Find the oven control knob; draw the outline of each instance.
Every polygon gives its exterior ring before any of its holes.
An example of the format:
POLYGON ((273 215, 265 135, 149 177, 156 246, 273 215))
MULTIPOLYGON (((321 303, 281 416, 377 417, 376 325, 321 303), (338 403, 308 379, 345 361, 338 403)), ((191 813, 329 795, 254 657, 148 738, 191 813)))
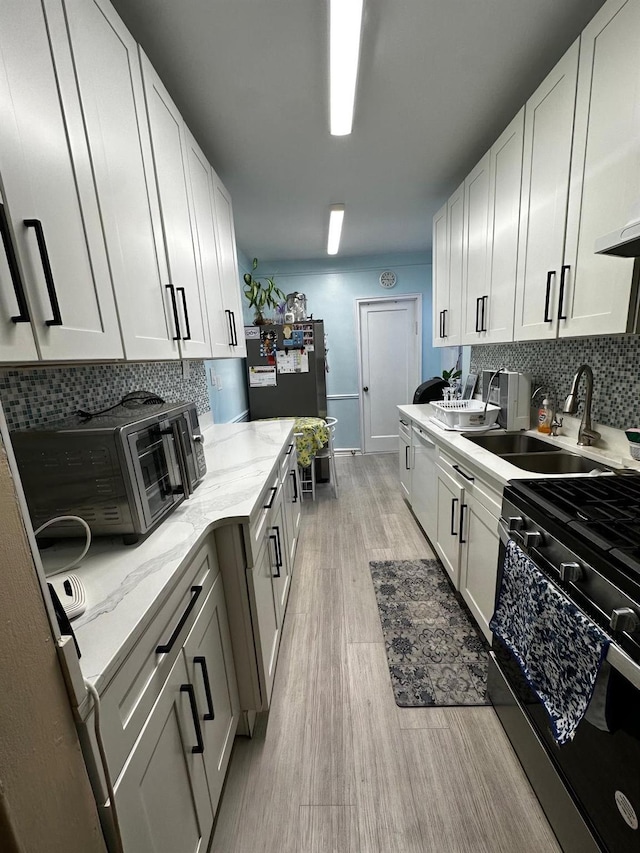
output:
POLYGON ((628 633, 632 633, 640 627, 640 619, 637 614, 632 608, 626 607, 613 609, 610 619, 610 626, 613 631, 623 631, 628 633))
POLYGON ((525 549, 531 549, 539 546, 542 542, 542 536, 540 532, 536 531, 526 531, 522 533, 522 539, 523 545, 525 549))
POLYGON ((561 562, 559 568, 560 580, 564 582, 575 582, 581 580, 583 576, 583 570, 579 563, 575 562, 561 562))
POLYGON ((524 525, 524 521, 522 517, 508 517, 508 531, 513 532, 522 530, 524 525))

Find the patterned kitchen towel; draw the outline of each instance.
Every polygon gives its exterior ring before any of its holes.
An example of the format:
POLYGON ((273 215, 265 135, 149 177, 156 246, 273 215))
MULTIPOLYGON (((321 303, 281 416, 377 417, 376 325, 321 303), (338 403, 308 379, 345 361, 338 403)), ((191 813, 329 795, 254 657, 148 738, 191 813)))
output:
POLYGON ((513 541, 508 541, 503 568, 503 575, 496 610, 490 623, 491 629, 512 652, 530 686, 539 698, 549 717, 556 742, 562 745, 571 739, 590 702, 600 667, 606 656, 610 641, 606 634, 555 587, 513 541))

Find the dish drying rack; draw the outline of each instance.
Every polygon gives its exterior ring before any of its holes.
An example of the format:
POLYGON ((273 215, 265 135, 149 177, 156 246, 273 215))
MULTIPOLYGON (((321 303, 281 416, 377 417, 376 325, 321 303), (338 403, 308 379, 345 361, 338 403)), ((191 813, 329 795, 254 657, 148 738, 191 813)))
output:
POLYGON ((471 428, 475 427, 489 429, 495 424, 500 410, 499 406, 477 400, 453 400, 449 401, 435 401, 430 403, 436 420, 451 428, 471 428))

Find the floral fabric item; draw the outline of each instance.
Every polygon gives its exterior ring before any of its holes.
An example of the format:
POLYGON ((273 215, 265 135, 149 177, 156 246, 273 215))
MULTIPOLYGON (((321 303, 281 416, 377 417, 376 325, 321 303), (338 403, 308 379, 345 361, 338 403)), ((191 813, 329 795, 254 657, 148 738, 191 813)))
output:
POLYGON ((606 634, 556 588, 513 541, 508 541, 503 568, 503 576, 496 610, 490 623, 491 628, 513 654, 531 688, 539 698, 549 717, 556 742, 561 745, 571 740, 590 702, 600 667, 606 655, 610 641, 606 634))
POLYGON ((294 428, 294 433, 301 433, 296 438, 296 445, 298 464, 304 468, 308 467, 311 463, 319 449, 326 445, 329 439, 329 429, 323 419, 314 417, 300 417, 295 419, 294 428))

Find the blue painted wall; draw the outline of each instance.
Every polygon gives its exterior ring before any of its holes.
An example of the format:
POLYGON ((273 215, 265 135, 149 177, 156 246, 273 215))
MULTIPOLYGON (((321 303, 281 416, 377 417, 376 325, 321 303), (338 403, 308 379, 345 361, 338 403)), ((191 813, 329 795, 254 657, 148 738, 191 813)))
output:
POLYGON ((430 257, 427 253, 415 253, 349 258, 337 258, 318 261, 285 261, 264 263, 265 270, 257 269, 263 275, 274 275, 277 285, 286 293, 299 290, 307 295, 307 311, 318 319, 324 319, 328 341, 328 360, 327 393, 329 398, 333 395, 354 395, 350 398, 329 399, 328 412, 339 420, 336 430, 336 448, 361 448, 358 384, 358 344, 356 336, 355 300, 359 298, 380 297, 406 293, 421 293, 423 306, 423 349, 422 368, 423 378, 441 374, 440 351, 431 347, 432 299, 431 287, 432 279, 430 257), (397 283, 393 291, 384 290, 379 283, 380 272, 391 269, 397 276, 397 283))
MULTIPOLYGON (((355 299, 406 293, 421 293, 423 306, 423 346, 422 373, 424 379, 441 374, 441 350, 431 347, 432 301, 432 275, 430 257, 427 253, 411 253, 349 258, 336 258, 319 261, 271 261, 258 264, 257 274, 260 279, 273 274, 278 285, 285 293, 300 291, 306 293, 308 310, 314 317, 324 320, 328 339, 328 362, 327 395, 354 395, 343 399, 328 399, 329 414, 338 418, 336 448, 361 448, 359 420, 358 378, 355 299), (384 270, 393 270, 397 276, 397 283, 393 291, 387 291, 379 286, 379 275, 384 270)), ((215 422, 230 421, 247 409, 245 360, 218 360, 206 362, 207 368, 213 365, 217 374, 222 377, 222 391, 210 387, 211 403, 215 422)), ((251 259, 240 251, 238 257, 241 281, 244 273, 251 270, 251 259)), ((244 301, 244 321, 250 325, 253 318, 244 301)), ((210 370, 207 369, 207 379, 210 385, 210 370)))

